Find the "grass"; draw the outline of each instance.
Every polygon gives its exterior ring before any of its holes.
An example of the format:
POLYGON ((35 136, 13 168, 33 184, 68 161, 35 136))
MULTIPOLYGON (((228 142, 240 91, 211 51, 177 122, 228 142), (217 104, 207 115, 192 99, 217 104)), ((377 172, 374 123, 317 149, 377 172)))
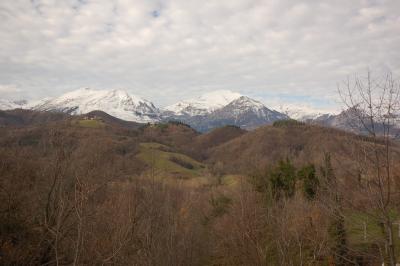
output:
MULTIPOLYGON (((346 224, 348 243, 352 246, 363 249, 366 251, 371 247, 371 244, 375 243, 379 240, 384 240, 384 233, 382 225, 380 225, 377 219, 370 215, 364 213, 358 212, 353 212, 346 215, 346 224), (366 232, 366 238, 365 235, 365 230, 366 232)), ((400 241, 398 224, 393 225, 394 242, 396 247, 400 246, 400 241)), ((392 213, 392 219, 398 220, 399 217, 396 213, 392 213)), ((398 257, 400 254, 400 250, 397 248, 396 252, 398 257)))
POLYGON ((222 178, 222 184, 227 186, 229 187, 233 187, 239 184, 240 184, 240 180, 242 177, 238 175, 224 175, 222 178))
POLYGON ((78 120, 77 123, 77 125, 81 127, 92 128, 103 128, 105 125, 102 121, 98 120, 78 120))
POLYGON ((185 179, 202 176, 205 168, 205 165, 185 155, 178 153, 170 151, 170 148, 168 146, 157 143, 140 143, 140 151, 137 157, 150 165, 153 165, 155 169, 163 174, 171 175, 178 178, 185 179), (185 165, 189 165, 192 167, 185 167, 185 165))

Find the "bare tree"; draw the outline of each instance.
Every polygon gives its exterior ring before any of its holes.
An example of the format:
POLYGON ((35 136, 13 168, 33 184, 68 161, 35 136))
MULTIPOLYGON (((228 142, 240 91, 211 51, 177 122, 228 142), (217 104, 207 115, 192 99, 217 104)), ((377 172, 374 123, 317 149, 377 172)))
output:
POLYGON ((356 76, 352 79, 348 78, 343 84, 338 85, 338 90, 343 102, 348 109, 349 119, 355 126, 369 136, 365 144, 359 152, 364 155, 360 157, 362 168, 362 173, 359 173, 361 179, 360 188, 365 195, 370 207, 366 212, 370 215, 376 216, 384 228, 385 239, 384 239, 387 261, 388 265, 396 265, 395 244, 393 240, 393 227, 394 219, 391 214, 394 210, 396 201, 394 197, 399 195, 394 192, 394 182, 395 174, 393 170, 396 158, 392 149, 394 132, 400 107, 399 97, 400 93, 400 84, 393 77, 391 73, 387 73, 384 77, 379 79, 372 76, 371 72, 368 70, 366 77, 356 76))

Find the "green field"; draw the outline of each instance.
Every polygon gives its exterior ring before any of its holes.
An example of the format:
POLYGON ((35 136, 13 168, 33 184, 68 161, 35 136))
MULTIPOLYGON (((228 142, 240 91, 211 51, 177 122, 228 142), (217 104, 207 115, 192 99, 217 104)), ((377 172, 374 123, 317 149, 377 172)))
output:
POLYGON ((82 119, 77 121, 77 125, 81 127, 92 128, 103 128, 105 125, 102 121, 98 120, 88 120, 82 119))
POLYGON ((199 177, 203 175, 205 169, 205 165, 185 155, 179 153, 173 152, 171 150, 168 146, 157 143, 140 143, 140 151, 137 157, 145 162, 150 166, 153 166, 157 173, 165 174, 184 179, 195 177, 199 177))
MULTIPOLYGON (((373 217, 372 215, 368 215, 364 213, 353 212, 346 215, 346 219, 347 236, 349 243, 349 245, 357 248, 366 251, 370 248, 372 244, 384 240, 384 232, 383 225, 380 225, 377 218, 373 217)), ((393 239, 396 247, 399 247, 400 243, 399 230, 399 224, 394 224, 392 229, 393 231, 394 239, 393 239)), ((391 215, 393 220, 398 220, 398 215, 394 213, 391 215)), ((397 256, 400 256, 400 250, 396 250, 397 256)))

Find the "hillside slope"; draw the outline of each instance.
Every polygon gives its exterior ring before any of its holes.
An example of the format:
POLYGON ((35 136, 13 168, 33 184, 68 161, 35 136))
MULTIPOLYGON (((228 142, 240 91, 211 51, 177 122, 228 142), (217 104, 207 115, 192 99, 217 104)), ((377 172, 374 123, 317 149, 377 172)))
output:
POLYGON ((66 114, 62 113, 42 112, 29 110, 19 109, 13 109, 15 110, 0 111, 0 127, 11 126, 24 126, 33 125, 46 124, 50 122, 60 121, 68 119, 70 116, 66 114))
MULTIPOLYGON (((354 152, 355 148, 364 145, 371 145, 370 141, 367 137, 363 137, 350 133, 335 129, 309 125, 283 125, 281 126, 267 126, 257 129, 225 143, 212 149, 210 153, 209 163, 214 164, 217 162, 221 162, 227 172, 234 173, 248 173, 256 169, 261 169, 274 164, 279 160, 289 158, 296 164, 313 163, 320 163, 325 153, 332 154, 334 164, 341 170, 352 169, 357 166, 354 163, 356 154, 354 152)), ((393 151, 400 157, 400 149, 398 144, 395 144, 396 149, 393 151)))

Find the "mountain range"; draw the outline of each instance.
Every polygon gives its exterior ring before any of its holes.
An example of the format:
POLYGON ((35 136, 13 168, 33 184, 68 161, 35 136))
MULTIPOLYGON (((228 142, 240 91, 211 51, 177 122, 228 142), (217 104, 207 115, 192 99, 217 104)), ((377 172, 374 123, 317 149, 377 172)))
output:
POLYGON ((140 123, 154 123, 172 121, 179 121, 187 124, 201 132, 206 132, 212 129, 226 125, 232 125, 247 129, 254 129, 260 126, 270 124, 278 120, 293 119, 305 122, 344 129, 350 129, 347 124, 349 115, 345 111, 339 114, 325 113, 298 107, 278 111, 267 107, 261 102, 244 95, 226 90, 222 90, 206 93, 196 98, 184 100, 163 108, 158 108, 151 102, 122 90, 97 90, 89 88, 84 88, 66 93, 58 97, 48 98, 38 101, 18 101, 0 100, 0 110, 21 109, 29 109, 39 111, 59 112, 74 115, 79 115, 98 110, 120 119, 140 123))
POLYGON ((268 108, 260 102, 235 92, 224 90, 207 93, 199 97, 182 101, 164 108, 158 108, 151 102, 140 97, 130 94, 123 90, 96 90, 88 88, 84 88, 69 92, 58 97, 45 99, 37 102, 31 102, 23 101, 18 102, 2 100, 0 103, 0 109, 5 110, 20 108, 41 111, 49 111, 66 113, 72 115, 79 115, 88 113, 92 111, 99 110, 120 119, 142 123, 153 123, 169 121, 171 120, 183 122, 188 124, 197 130, 204 132, 223 125, 233 125, 248 129, 253 129, 259 126, 272 123, 277 120, 288 119, 287 115, 268 108))
POLYGON ((274 110, 269 109, 260 102, 245 96, 241 96, 222 107, 208 112, 201 115, 173 115, 168 117, 171 119, 181 121, 190 125, 201 132, 206 132, 212 129, 226 125, 234 125, 246 129, 253 129, 263 125, 271 124, 277 120, 290 119, 287 115, 274 110))

